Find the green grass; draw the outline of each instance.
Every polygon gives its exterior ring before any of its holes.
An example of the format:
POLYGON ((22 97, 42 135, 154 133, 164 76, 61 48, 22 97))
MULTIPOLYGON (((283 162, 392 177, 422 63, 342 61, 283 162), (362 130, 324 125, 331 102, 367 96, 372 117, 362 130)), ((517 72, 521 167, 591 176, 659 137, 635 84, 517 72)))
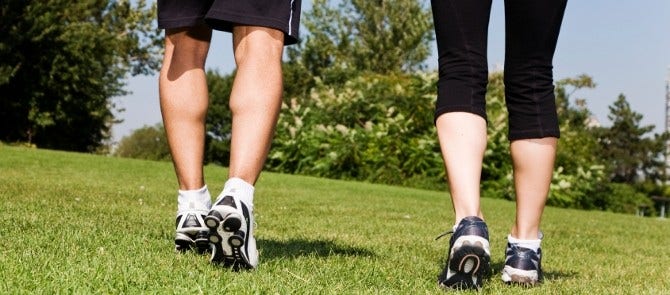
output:
MULTIPOLYGON (((145 161, 4 146, 0 145, 0 294, 143 293, 214 294, 222 292, 272 294, 326 293, 331 294, 439 294, 443 292, 436 285, 436 277, 443 265, 449 238, 434 241, 437 235, 450 227, 453 220, 452 210, 446 193, 298 176, 264 173, 257 185, 255 208, 261 261, 257 271, 236 273, 209 264, 207 255, 173 253, 174 216, 176 208, 176 183, 171 163, 145 161)), ((494 274, 481 293, 490 294, 670 294, 670 222, 663 220, 608 213, 546 208, 543 224, 545 238, 543 245, 546 280, 541 287, 529 289, 505 285, 499 280, 506 236, 514 216, 514 202, 483 198, 483 207, 490 229, 494 274)), ((217 194, 226 178, 226 169, 212 166, 205 169, 210 189, 217 194)))

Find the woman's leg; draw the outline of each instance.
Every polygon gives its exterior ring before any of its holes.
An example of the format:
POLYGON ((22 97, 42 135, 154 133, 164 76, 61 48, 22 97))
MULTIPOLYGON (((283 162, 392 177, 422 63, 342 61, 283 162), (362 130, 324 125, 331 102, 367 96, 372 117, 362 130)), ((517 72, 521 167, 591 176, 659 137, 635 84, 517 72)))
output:
POLYGON ((505 267, 502 272, 502 281, 527 284, 535 284, 542 280, 541 258, 542 254, 540 246, 542 235, 539 229, 544 207, 548 196, 555 159, 557 140, 560 134, 555 103, 552 66, 553 57, 567 0, 536 1, 532 0, 508 0, 505 2, 506 24, 505 90, 509 118, 511 149, 514 171, 514 181, 517 205, 516 219, 508 239, 505 267))
POLYGON ((486 121, 485 98, 488 75, 486 53, 488 23, 491 5, 491 0, 432 0, 432 6, 438 47, 439 69, 438 94, 435 113, 437 132, 448 177, 456 224, 450 243, 447 263, 443 271, 438 277, 438 283, 444 288, 481 288, 483 276, 488 270, 490 258, 487 227, 482 218, 480 207, 480 181, 483 157, 486 146, 486 121))
POLYGON ((552 61, 563 15, 567 0, 553 0, 540 2, 532 0, 507 0, 505 4, 506 18, 506 46, 505 77, 506 97, 509 114, 511 152, 514 164, 514 179, 517 203, 517 219, 512 231, 513 237, 525 239, 537 239, 541 214, 547 197, 553 169, 557 139, 560 135, 556 110, 553 81, 552 61))
POLYGON ((488 75, 486 54, 488 26, 491 4, 490 0, 463 1, 459 0, 433 0, 432 4, 438 50, 439 71, 438 92, 435 115, 437 131, 448 176, 457 224, 465 216, 481 216, 479 205, 479 186, 482 162, 486 143, 486 121, 485 98, 488 75))

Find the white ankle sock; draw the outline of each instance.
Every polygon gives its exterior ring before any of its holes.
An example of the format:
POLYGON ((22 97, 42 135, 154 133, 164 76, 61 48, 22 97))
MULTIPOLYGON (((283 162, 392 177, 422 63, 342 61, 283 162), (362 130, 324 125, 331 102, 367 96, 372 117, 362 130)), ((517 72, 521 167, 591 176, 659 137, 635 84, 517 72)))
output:
POLYGON ((541 245, 541 234, 539 234, 539 238, 538 239, 530 240, 525 240, 519 239, 512 237, 510 233, 508 236, 508 242, 512 244, 515 244, 521 247, 530 249, 536 252, 537 252, 541 245))
POLYGON ((219 199, 220 198, 227 195, 231 195, 237 198, 242 201, 248 206, 253 207, 253 202, 255 187, 242 179, 234 177, 227 180, 224 186, 223 192, 219 195, 219 199))
POLYGON ((199 211, 208 211, 211 207, 211 197, 207 187, 207 184, 201 188, 196 190, 178 190, 178 212, 194 210, 199 211))

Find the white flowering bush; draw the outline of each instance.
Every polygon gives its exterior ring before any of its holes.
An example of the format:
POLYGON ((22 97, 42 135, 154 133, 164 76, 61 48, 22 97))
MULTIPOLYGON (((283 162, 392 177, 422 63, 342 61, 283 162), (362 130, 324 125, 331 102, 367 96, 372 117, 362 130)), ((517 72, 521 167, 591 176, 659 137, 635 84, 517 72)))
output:
POLYGON ((342 86, 326 85, 318 81, 307 98, 293 97, 283 105, 274 142, 268 161, 268 169, 277 171, 312 175, 332 178, 353 179, 393 184, 419 183, 419 186, 430 187, 444 186, 444 171, 433 121, 433 115, 436 75, 432 73, 420 73, 413 75, 389 75, 363 74, 353 77, 342 86))

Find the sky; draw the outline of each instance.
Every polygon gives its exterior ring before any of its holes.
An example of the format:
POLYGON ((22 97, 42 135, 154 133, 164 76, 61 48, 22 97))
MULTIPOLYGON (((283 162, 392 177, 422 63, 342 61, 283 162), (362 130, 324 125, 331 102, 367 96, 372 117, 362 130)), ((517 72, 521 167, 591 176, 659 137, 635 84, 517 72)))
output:
MULTIPOLYGON (((579 90, 572 97, 586 99, 587 107, 604 126, 609 125, 608 108, 621 93, 625 95, 633 110, 643 115, 642 125, 656 125, 655 132, 663 132, 665 128, 665 92, 666 82, 670 77, 670 0, 646 0, 624 1, 600 0, 569 0, 567 6, 554 60, 554 79, 560 79, 585 74, 591 75, 597 85, 595 89, 579 90)), ((126 110, 115 115, 124 122, 113 126, 113 140, 117 141, 133 131, 146 125, 154 125, 161 121, 158 99, 158 79, 157 74, 150 76, 138 76, 127 79, 127 90, 133 92, 126 96, 115 98, 114 103, 126 110)), ((504 0, 493 0, 489 32, 488 58, 490 69, 500 68, 504 61, 504 0)), ((234 67, 231 38, 229 33, 215 32, 206 65, 207 69, 215 69, 222 73, 230 73, 234 67)), ((427 62, 429 69, 437 69, 437 59, 434 54, 427 62)), ((311 0, 303 0, 302 13, 311 9, 311 0)), ((433 52, 437 48, 433 40, 433 52)))

